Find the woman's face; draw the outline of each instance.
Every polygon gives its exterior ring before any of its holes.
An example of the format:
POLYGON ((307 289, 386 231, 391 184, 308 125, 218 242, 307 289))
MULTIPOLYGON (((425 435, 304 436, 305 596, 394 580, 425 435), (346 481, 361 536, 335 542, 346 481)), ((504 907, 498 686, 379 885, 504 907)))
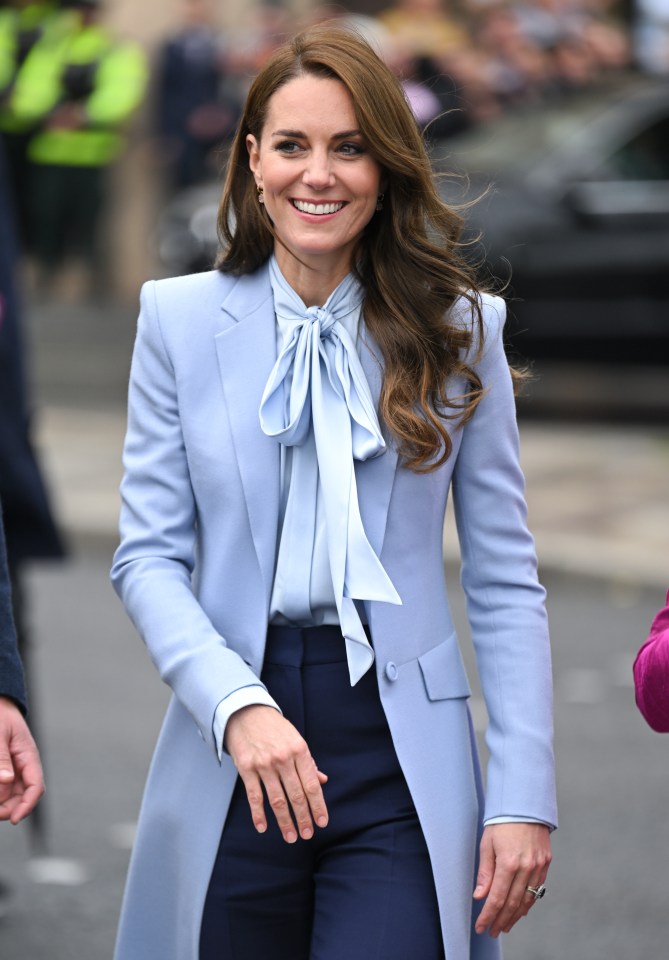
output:
POLYGON ((250 134, 247 139, 251 169, 257 184, 264 190, 264 202, 280 242, 274 249, 280 266, 289 281, 294 257, 338 281, 349 271, 356 241, 374 214, 382 178, 381 166, 370 154, 359 130, 351 97, 341 81, 307 75, 289 81, 273 94, 269 101, 266 121, 259 141, 250 134))

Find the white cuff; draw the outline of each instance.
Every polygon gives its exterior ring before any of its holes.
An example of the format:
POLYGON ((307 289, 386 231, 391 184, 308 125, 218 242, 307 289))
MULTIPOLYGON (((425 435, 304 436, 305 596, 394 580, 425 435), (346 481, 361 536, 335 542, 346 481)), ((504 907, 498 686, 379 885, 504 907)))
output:
POLYGON ((279 707, 262 684, 258 683, 240 688, 221 700, 216 709, 213 721, 213 734, 219 761, 221 763, 224 751, 224 740, 227 724, 232 714, 246 706, 258 704, 272 707, 281 712, 279 707))
POLYGON ((490 818, 484 822, 484 826, 508 823, 534 823, 543 825, 549 828, 551 832, 556 829, 554 825, 539 819, 528 817, 500 816, 498 817, 490 818))

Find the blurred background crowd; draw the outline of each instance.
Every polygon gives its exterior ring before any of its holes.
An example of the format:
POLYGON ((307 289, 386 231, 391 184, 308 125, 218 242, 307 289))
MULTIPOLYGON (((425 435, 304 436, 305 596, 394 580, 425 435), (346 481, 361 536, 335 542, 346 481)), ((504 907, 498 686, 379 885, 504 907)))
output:
POLYGON ((321 19, 346 18, 369 38, 401 78, 417 118, 432 139, 448 137, 510 112, 563 99, 629 71, 669 75, 669 0, 397 0, 389 7, 381 0, 325 5, 235 4, 201 0, 130 4, 122 0, 46 0, 2 0, 0 7, 0 128, 22 249, 29 258, 30 288, 74 295, 112 290, 134 296, 139 280, 161 269, 150 261, 148 238, 162 203, 186 187, 219 177, 248 84, 277 43, 306 23, 321 19), (130 151, 118 168, 130 133, 130 151))

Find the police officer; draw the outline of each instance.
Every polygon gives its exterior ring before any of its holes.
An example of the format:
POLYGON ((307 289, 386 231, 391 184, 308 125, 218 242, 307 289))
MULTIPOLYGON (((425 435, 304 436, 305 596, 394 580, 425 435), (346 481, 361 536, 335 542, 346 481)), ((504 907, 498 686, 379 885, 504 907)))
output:
POLYGON ((105 195, 107 171, 120 154, 124 145, 123 127, 144 96, 148 73, 145 56, 136 44, 118 40, 101 22, 99 0, 66 0, 61 4, 69 28, 57 36, 46 36, 36 43, 24 63, 14 89, 12 107, 17 117, 40 124, 29 141, 27 153, 33 169, 33 188, 31 194, 31 215, 35 256, 49 272, 58 268, 67 254, 76 254, 92 268, 98 268, 98 225, 105 195))
POLYGON ((59 29, 63 19, 57 15, 57 6, 54 1, 37 3, 30 0, 0 0, 0 136, 4 143, 8 174, 12 187, 21 239, 25 247, 29 244, 28 223, 28 199, 30 192, 29 168, 26 152, 34 124, 31 119, 17 117, 12 108, 13 93, 21 68, 36 43, 47 33, 59 29))

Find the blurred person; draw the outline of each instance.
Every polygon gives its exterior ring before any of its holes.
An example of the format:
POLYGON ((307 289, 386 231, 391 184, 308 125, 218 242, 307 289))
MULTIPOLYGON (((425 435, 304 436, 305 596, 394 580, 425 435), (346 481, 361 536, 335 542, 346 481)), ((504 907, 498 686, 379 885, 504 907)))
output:
POLYGON ((513 7, 523 35, 542 49, 552 49, 567 36, 577 35, 583 23, 582 5, 580 0, 524 0, 520 0, 513 7))
POLYGON ((452 78, 460 102, 464 104, 468 125, 474 125, 494 119, 502 112, 503 107, 494 86, 494 74, 490 67, 490 56, 482 47, 473 41, 465 46, 450 50, 448 54, 438 60, 438 68, 444 76, 452 78))
POLYGON ((637 654, 633 668, 636 702, 640 711, 653 730, 663 733, 669 733, 669 594, 668 592, 665 606, 658 612, 653 622, 647 639, 637 654))
POLYGON ((633 41, 636 62, 643 71, 652 75, 665 76, 669 73, 669 0, 636 0, 633 7, 633 41))
POLYGON ((29 53, 45 31, 57 29, 58 18, 54 16, 56 2, 36 3, 26 0, 1 0, 0 5, 0 135, 4 141, 6 157, 23 248, 29 246, 29 219, 28 215, 30 190, 29 166, 26 154, 27 147, 33 128, 33 123, 17 117, 12 108, 12 96, 19 73, 29 53))
POLYGON ((42 38, 32 49, 18 78, 13 97, 13 111, 20 118, 40 125, 29 141, 27 154, 32 167, 31 210, 33 253, 48 282, 68 257, 75 256, 86 265, 91 284, 105 279, 104 260, 100 246, 99 226, 108 187, 107 172, 122 152, 124 142, 123 128, 144 97, 148 74, 145 56, 136 44, 119 40, 101 21, 102 5, 98 0, 63 0, 61 5, 70 27, 64 36, 42 38))
POLYGON ((414 58, 406 58, 394 71, 400 79, 415 117, 428 140, 446 139, 467 129, 472 125, 474 117, 467 95, 459 76, 454 75, 452 69, 457 57, 451 61, 447 56, 441 63, 426 55, 414 58))
MULTIPOLYGON (((226 85, 238 107, 240 113, 250 86, 253 80, 279 45, 294 32, 295 20, 287 5, 261 2, 250 8, 235 26, 227 29, 226 40, 228 78, 226 85)), ((308 11, 307 15, 309 19, 320 16, 320 7, 308 11)))
POLYGON ((484 73, 495 96, 503 108, 515 107, 542 101, 551 83, 550 57, 522 31, 515 6, 505 3, 482 6, 474 20, 474 34, 476 47, 485 57, 484 73))
POLYGON ((0 510, 0 819, 16 824, 33 811, 44 791, 44 782, 38 750, 25 720, 26 708, 26 692, 22 667, 12 615, 10 578, 7 563, 1 509, 0 510))
POLYGON ((468 44, 468 32, 465 24, 447 9, 446 0, 397 0, 393 5, 379 13, 378 18, 391 35, 400 42, 404 50, 414 57, 442 57, 454 48, 461 48, 468 44))
POLYGON ((630 21, 631 11, 627 3, 622 4, 617 0, 580 0, 583 19, 581 34, 592 52, 600 74, 628 70, 632 64, 632 31, 630 21))
POLYGON ((592 50, 583 36, 569 35, 561 38, 549 51, 552 67, 554 92, 562 97, 589 89, 598 81, 600 74, 592 50))
POLYGON ((439 65, 429 56, 413 54, 398 37, 393 35, 379 19, 370 16, 345 14, 337 19, 344 28, 352 30, 365 39, 399 80, 418 124, 430 140, 448 137, 469 127, 470 119, 465 102, 459 95, 457 83, 451 76, 441 71, 439 65))
POLYGON ((275 52, 250 89, 233 147, 219 217, 223 249, 217 270, 145 285, 132 364, 122 489, 121 539, 112 568, 112 582, 173 694, 151 765, 126 887, 115 960, 342 960, 379 956, 386 960, 498 960, 500 932, 510 930, 544 894, 555 817, 549 643, 533 542, 527 530, 511 373, 503 349, 504 302, 481 291, 459 251, 460 218, 439 198, 423 140, 399 82, 368 45, 355 34, 327 26, 309 30, 275 52), (449 489, 453 494, 462 554, 462 578, 490 722, 487 788, 484 797, 467 698, 470 693, 446 596, 441 532, 449 489))
MULTIPOLYGON (((32 420, 27 384, 25 355, 21 326, 21 306, 18 285, 18 253, 13 224, 13 211, 2 146, 0 142, 0 498, 2 502, 9 572, 12 583, 13 616, 18 638, 19 649, 25 668, 30 694, 32 685, 31 648, 28 609, 29 605, 25 589, 25 573, 27 565, 36 560, 59 560, 64 556, 65 549, 53 515, 45 483, 32 439, 32 420)), ((44 811, 42 806, 30 822, 32 840, 35 846, 43 848, 46 843, 44 811)), ((36 713, 33 696, 32 716, 34 729, 36 713)))
POLYGON ((225 94, 225 48, 221 37, 213 22, 213 7, 210 0, 182 0, 180 7, 181 26, 163 47, 160 54, 157 87, 157 104, 159 144, 162 158, 168 169, 168 185, 173 190, 182 189, 216 175, 218 171, 212 161, 212 155, 216 148, 231 137, 238 117, 236 105, 225 94))
POLYGON ((632 65, 632 55, 631 42, 624 25, 614 20, 606 20, 594 18, 584 26, 583 36, 594 57, 600 74, 626 70, 632 65))
MULTIPOLYGON (((12 614, 10 582, 6 558, 1 505, 0 506, 0 819, 16 824, 33 811, 44 791, 43 775, 38 751, 25 719, 26 707, 26 690, 12 614)), ((0 877, 0 920, 5 915, 11 888, 5 879, 0 877)))

